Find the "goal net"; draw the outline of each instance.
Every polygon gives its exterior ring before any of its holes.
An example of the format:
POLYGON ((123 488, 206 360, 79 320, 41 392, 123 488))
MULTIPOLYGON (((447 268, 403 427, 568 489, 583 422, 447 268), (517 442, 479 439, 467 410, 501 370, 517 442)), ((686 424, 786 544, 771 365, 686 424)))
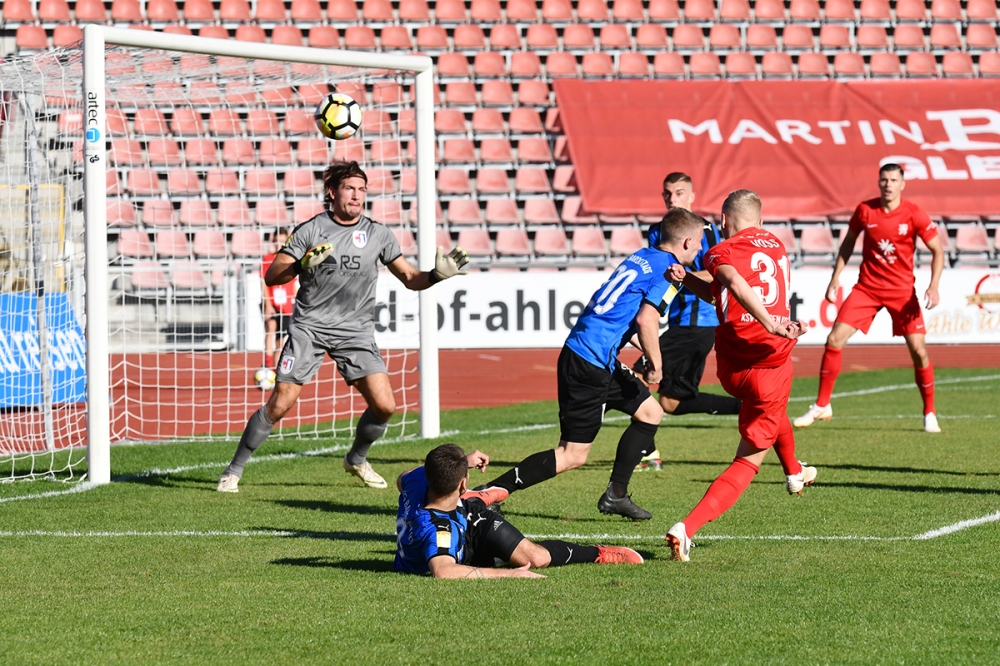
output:
MULTIPOLYGON (((107 481, 108 442, 238 438, 247 419, 267 398, 254 375, 278 360, 278 348, 270 358, 261 267, 277 249, 277 237, 324 210, 321 173, 332 161, 358 161, 368 174, 367 215, 393 229, 406 258, 425 269, 434 261, 433 129, 422 120, 418 152, 416 94, 419 71, 430 74, 429 59, 232 42, 88 26, 84 46, 5 60, 0 66, 0 369, 0 479, 46 477, 107 481), (332 143, 317 131, 312 112, 322 97, 334 90, 351 94, 364 108, 363 128, 354 138, 332 143)), ((437 435, 435 326, 420 327, 422 312, 394 277, 379 271, 375 336, 386 361, 399 409, 386 436, 437 435)), ((361 395, 345 385, 329 358, 271 437, 349 438, 365 404, 361 395)))

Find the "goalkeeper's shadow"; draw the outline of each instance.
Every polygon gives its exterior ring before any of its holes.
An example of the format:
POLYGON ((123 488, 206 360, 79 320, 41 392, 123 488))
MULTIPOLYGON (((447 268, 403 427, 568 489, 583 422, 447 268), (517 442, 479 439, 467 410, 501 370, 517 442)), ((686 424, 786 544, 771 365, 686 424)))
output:
POLYGON ((353 571, 369 571, 377 573, 394 572, 392 559, 338 559, 326 556, 318 556, 316 557, 290 558, 282 558, 270 561, 270 563, 276 565, 317 568, 335 568, 353 571))

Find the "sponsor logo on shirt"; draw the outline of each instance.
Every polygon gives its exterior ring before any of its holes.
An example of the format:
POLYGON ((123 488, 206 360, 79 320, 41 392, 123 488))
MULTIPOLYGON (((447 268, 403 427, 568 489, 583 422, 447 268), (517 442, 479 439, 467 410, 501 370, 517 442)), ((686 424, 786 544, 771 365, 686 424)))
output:
POLYGON ((904 223, 900 223, 898 229, 898 235, 903 236, 907 235, 908 229, 908 224, 904 223))
POLYGON ((352 241, 355 247, 360 249, 366 247, 368 241, 368 237, 366 232, 362 230, 358 230, 353 233, 352 237, 352 241))
POLYGON ((882 253, 881 259, 890 264, 894 264, 897 258, 895 255, 896 249, 892 242, 887 239, 881 239, 878 244, 879 249, 882 253))

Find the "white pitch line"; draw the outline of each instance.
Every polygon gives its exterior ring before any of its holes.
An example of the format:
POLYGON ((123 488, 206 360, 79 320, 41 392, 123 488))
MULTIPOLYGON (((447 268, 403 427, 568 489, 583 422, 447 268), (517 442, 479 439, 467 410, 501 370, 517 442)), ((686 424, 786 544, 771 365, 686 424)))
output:
POLYGON ((45 498, 65 495, 85 492, 99 486, 89 482, 84 481, 65 490, 51 491, 27 495, 7 497, 0 497, 0 503, 25 500, 45 498))
POLYGON ((960 521, 950 525, 923 533, 912 537, 915 540, 926 540, 935 538, 946 535, 972 527, 993 522, 1000 521, 1000 511, 974 519, 960 521))
MULTIPOLYGON (((837 393, 832 394, 831 398, 836 398, 868 395, 898 390, 902 390, 916 387, 915 382, 905 384, 887 385, 875 388, 837 393)), ((935 380, 935 385, 943 385, 969 382, 988 381, 996 379, 1000 379, 1000 375, 989 375, 985 376, 978 376, 935 380)), ((812 396, 791 397, 788 402, 802 402, 815 400, 812 396)))

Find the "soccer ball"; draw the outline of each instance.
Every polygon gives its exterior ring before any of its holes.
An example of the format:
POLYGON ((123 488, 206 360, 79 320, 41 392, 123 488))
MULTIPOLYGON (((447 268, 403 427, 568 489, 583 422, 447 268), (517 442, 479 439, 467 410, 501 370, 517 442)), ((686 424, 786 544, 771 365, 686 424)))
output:
POLYGON ((363 114, 361 107, 353 98, 348 95, 334 92, 329 94, 321 101, 316 110, 315 116, 317 125, 321 133, 328 138, 336 140, 350 139, 361 127, 363 114))
POLYGON ((256 371, 254 376, 254 380, 260 389, 266 391, 270 390, 275 386, 276 374, 274 370, 270 368, 263 368, 256 371))

